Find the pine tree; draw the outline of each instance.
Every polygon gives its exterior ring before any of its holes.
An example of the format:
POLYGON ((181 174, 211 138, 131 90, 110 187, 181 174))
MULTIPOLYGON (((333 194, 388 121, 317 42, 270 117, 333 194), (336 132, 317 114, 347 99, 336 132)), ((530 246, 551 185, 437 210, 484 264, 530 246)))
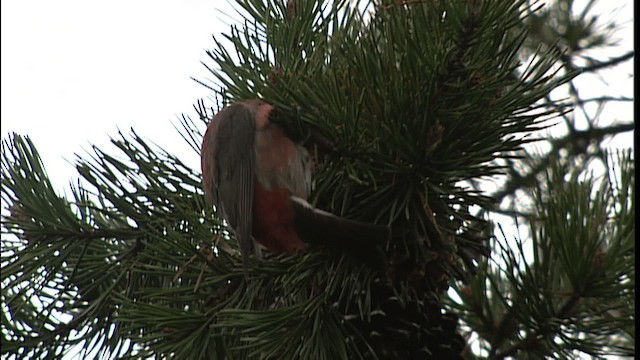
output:
POLYGON ((492 243, 492 259, 482 263, 480 274, 467 284, 456 286, 457 293, 449 308, 461 317, 466 338, 474 338, 475 354, 467 353, 469 359, 479 355, 492 359, 515 358, 600 358, 606 355, 635 356, 635 163, 631 141, 622 144, 615 136, 635 129, 633 122, 615 119, 621 115, 603 109, 630 103, 633 99, 618 90, 619 84, 610 80, 619 65, 634 57, 633 50, 620 54, 616 32, 620 25, 605 18, 610 14, 593 15, 596 1, 586 2, 581 9, 574 1, 562 0, 549 4, 522 21, 530 35, 524 46, 530 51, 541 47, 562 49, 561 62, 565 68, 579 71, 580 75, 544 98, 550 106, 555 106, 555 99, 568 96, 574 111, 562 114, 559 123, 542 136, 548 148, 544 151, 529 149, 524 158, 498 162, 507 166, 507 178, 492 195, 498 205, 491 213, 507 215, 511 222, 500 216, 500 227, 492 243), (501 233, 510 223, 519 229, 516 237, 501 233), (626 150, 609 152, 606 143, 613 137, 613 143, 626 150), (595 89, 602 95, 583 95, 595 89), (592 86, 588 90, 580 83, 592 86))
MULTIPOLYGON (((390 226, 394 234, 386 249, 387 272, 379 273, 349 255, 316 248, 305 254, 270 256, 250 262, 250 281, 245 281, 236 241, 212 208, 204 202, 199 173, 159 147, 145 142, 135 131, 112 138, 118 154, 94 147, 91 156, 77 158, 78 181, 67 198, 55 193, 32 142, 19 134, 3 141, 2 198, 7 207, 2 219, 2 353, 35 358, 61 357, 64 351, 80 343, 87 354, 117 357, 363 359, 451 359, 474 356, 462 334, 478 334, 482 348, 490 358, 560 356, 576 354, 633 353, 634 288, 634 161, 629 152, 610 157, 580 146, 566 158, 557 158, 567 146, 629 129, 574 131, 565 138, 552 139, 553 151, 541 157, 523 153, 523 147, 557 118, 575 125, 569 106, 579 105, 577 93, 563 102, 551 97, 552 90, 571 85, 580 68, 573 60, 581 40, 545 42, 533 52, 527 30, 540 40, 545 28, 535 26, 554 13, 523 0, 457 1, 383 1, 357 6, 348 2, 238 0, 243 25, 233 26, 224 40, 216 39, 208 66, 214 76, 212 105, 200 100, 195 107, 202 122, 184 118, 182 135, 198 153, 202 133, 213 113, 226 103, 260 97, 278 109, 273 119, 311 150, 316 164, 312 202, 321 209, 353 219, 390 226), (516 213, 531 226, 532 260, 520 238, 512 248, 495 235, 487 212, 516 213), (537 209, 524 219, 520 207, 502 208, 500 203, 517 189, 535 189, 537 209), (616 174, 601 182, 584 175, 589 157, 609 160, 616 174), (504 173, 508 174, 502 187, 492 195, 475 188, 478 182, 504 173), (447 300, 447 289, 453 284, 461 299, 447 300), (525 162, 532 171, 523 176, 515 170, 525 162)), ((587 21, 580 36, 593 36, 587 21)))

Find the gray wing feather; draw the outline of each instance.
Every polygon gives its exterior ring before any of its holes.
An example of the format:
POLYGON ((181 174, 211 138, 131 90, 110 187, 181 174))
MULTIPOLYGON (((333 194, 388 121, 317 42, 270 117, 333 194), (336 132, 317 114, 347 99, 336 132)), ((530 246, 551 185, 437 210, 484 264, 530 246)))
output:
POLYGON ((244 269, 246 274, 248 266, 248 256, 255 249, 251 235, 252 228, 256 157, 254 144, 255 140, 255 121, 252 112, 241 104, 235 104, 228 107, 224 116, 220 117, 217 130, 217 141, 215 150, 217 155, 215 181, 217 185, 216 194, 217 205, 221 208, 229 224, 235 231, 242 252, 244 269))

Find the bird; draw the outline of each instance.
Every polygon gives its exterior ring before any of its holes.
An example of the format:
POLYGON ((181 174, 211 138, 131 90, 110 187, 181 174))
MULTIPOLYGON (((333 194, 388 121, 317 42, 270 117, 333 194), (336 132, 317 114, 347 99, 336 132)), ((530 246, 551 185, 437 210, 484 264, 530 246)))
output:
POLYGON ((307 201, 311 191, 312 174, 310 156, 306 148, 289 137, 281 126, 272 121, 274 106, 260 99, 252 99, 232 103, 222 108, 208 124, 201 147, 201 164, 203 188, 206 200, 215 207, 235 233, 240 249, 245 277, 248 277, 248 259, 251 254, 259 255, 261 251, 256 242, 267 251, 274 254, 306 252, 310 244, 324 246, 334 250, 368 256, 364 261, 384 268, 384 255, 381 248, 390 237, 390 229, 386 226, 371 224, 338 216, 314 207, 307 201))

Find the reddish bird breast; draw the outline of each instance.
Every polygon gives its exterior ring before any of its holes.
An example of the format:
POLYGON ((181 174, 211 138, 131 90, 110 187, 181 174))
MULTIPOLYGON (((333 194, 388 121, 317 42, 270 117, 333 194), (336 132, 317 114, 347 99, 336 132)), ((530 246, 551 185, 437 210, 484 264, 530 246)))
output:
POLYGON ((282 188, 273 188, 270 190, 265 189, 258 181, 255 185, 253 235, 256 241, 273 253, 289 253, 305 249, 307 245, 300 239, 294 228, 294 221, 295 213, 290 198, 290 193, 288 189, 282 188))
POLYGON ((307 245, 300 239, 294 226, 295 222, 295 212, 290 198, 292 194, 306 199, 308 184, 310 174, 305 159, 306 150, 297 146, 292 140, 287 137, 279 126, 269 121, 269 115, 273 108, 271 105, 261 103, 257 108, 255 114, 256 129, 255 144, 256 160, 256 179, 254 191, 253 237, 271 253, 289 253, 305 249, 307 245))

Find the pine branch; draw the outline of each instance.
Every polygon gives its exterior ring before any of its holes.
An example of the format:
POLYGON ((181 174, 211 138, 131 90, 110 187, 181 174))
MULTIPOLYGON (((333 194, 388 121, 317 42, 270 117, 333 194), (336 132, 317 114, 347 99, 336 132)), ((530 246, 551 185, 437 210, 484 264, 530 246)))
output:
POLYGON ((580 68, 580 72, 583 73, 594 72, 605 68, 609 68, 617 65, 634 57, 635 53, 634 50, 620 56, 601 62, 588 66, 580 68))
MULTIPOLYGON (((489 358, 497 360, 515 356, 521 351, 536 350, 544 340, 551 338, 559 332, 560 325, 553 325, 552 328, 541 328, 532 333, 527 335, 526 337, 502 350, 496 351, 506 338, 499 338, 493 343, 489 358)), ((580 294, 573 294, 556 313, 553 317, 554 319, 565 320, 569 316, 571 316, 581 299, 580 294)), ((513 320, 506 317, 504 322, 513 322, 513 320)), ((503 331, 498 330, 497 334, 501 334, 503 331)), ((511 327, 514 325, 509 325, 506 327, 511 327)), ((501 323, 501 328, 503 327, 501 323)))
POLYGON ((577 106, 582 106, 586 104, 593 103, 619 102, 633 102, 634 100, 633 98, 625 97, 600 96, 600 97, 591 98, 587 99, 579 99, 573 102, 577 106))
POLYGON ((489 359, 530 355, 538 357, 551 356, 573 356, 575 350, 595 356, 611 353, 623 355, 632 353, 632 344, 622 342, 615 344, 610 336, 632 326, 634 316, 611 316, 610 311, 628 312, 628 302, 634 293, 635 281, 626 279, 635 272, 631 254, 635 251, 634 210, 632 197, 634 193, 634 164, 629 151, 608 158, 617 168, 616 174, 611 173, 599 183, 593 178, 580 182, 577 177, 567 180, 566 172, 557 165, 552 166, 547 183, 540 187, 536 196, 540 218, 531 225, 530 249, 524 247, 523 240, 516 239, 515 244, 500 241, 500 256, 490 267, 483 267, 483 276, 473 280, 469 287, 458 290, 464 302, 454 305, 465 321, 483 337, 489 347, 489 359), (483 286, 488 279, 492 286, 490 291, 483 286))
MULTIPOLYGON (((625 123, 599 128, 593 128, 586 130, 575 130, 564 137, 550 140, 552 148, 546 156, 536 161, 536 165, 525 175, 520 175, 516 172, 511 172, 508 181, 497 191, 492 193, 492 197, 499 199, 503 199, 508 196, 512 196, 516 190, 529 187, 534 184, 536 177, 551 165, 559 152, 571 146, 574 156, 587 153, 587 144, 600 143, 606 136, 611 136, 630 131, 635 131, 635 124, 631 123, 625 123)), ((497 208, 493 210, 499 211, 497 208)))

